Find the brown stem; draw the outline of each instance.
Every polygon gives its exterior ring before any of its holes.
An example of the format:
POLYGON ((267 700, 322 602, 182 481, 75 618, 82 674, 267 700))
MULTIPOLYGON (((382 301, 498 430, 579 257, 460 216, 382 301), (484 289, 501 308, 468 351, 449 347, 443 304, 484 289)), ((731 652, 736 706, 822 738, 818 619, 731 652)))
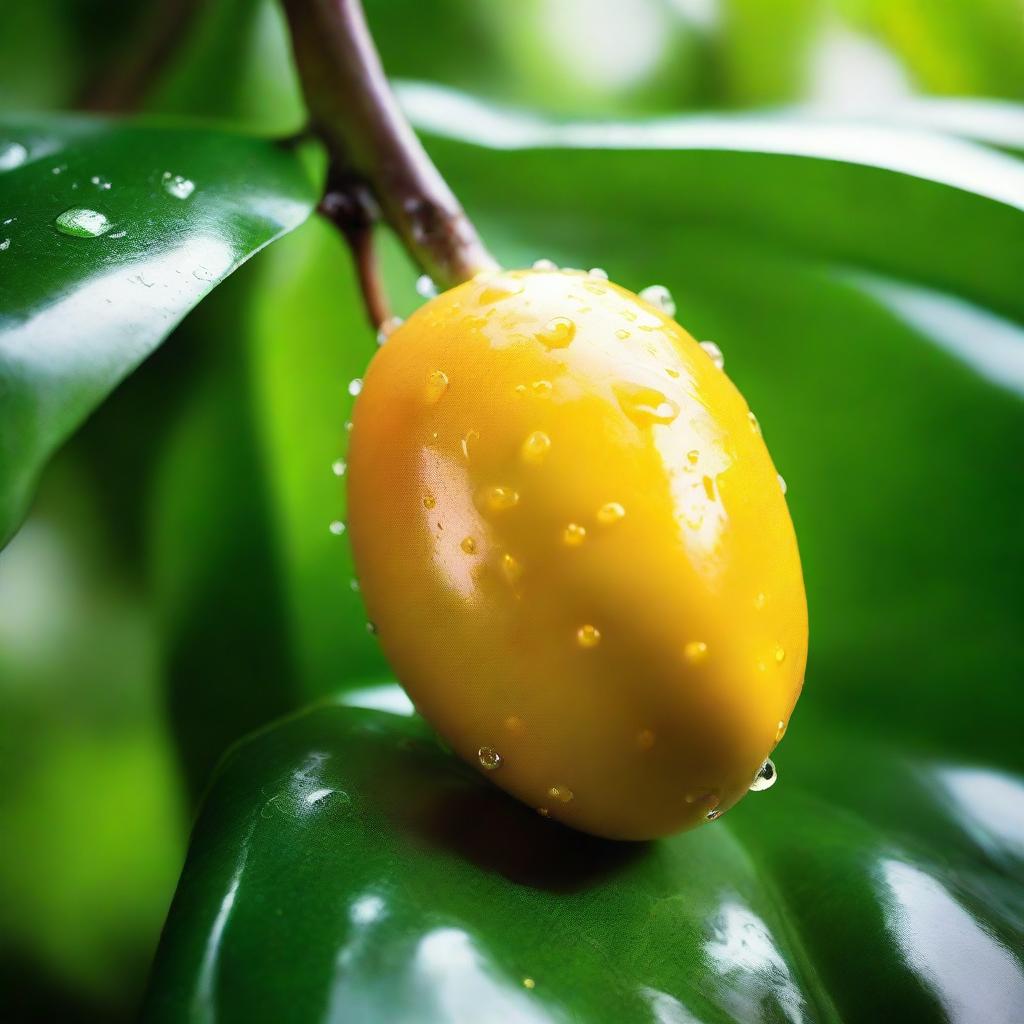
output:
POLYGON ((377 270, 374 241, 374 226, 379 217, 379 210, 367 185, 357 178, 334 171, 329 176, 327 189, 318 210, 334 223, 344 235, 352 253, 367 313, 374 326, 378 328, 390 317, 390 308, 377 270))
POLYGON ((290 27, 297 66, 315 131, 326 144, 336 178, 343 173, 347 182, 357 181, 373 195, 384 219, 395 229, 416 261, 442 287, 450 287, 497 265, 400 110, 387 81, 359 0, 282 0, 290 27))

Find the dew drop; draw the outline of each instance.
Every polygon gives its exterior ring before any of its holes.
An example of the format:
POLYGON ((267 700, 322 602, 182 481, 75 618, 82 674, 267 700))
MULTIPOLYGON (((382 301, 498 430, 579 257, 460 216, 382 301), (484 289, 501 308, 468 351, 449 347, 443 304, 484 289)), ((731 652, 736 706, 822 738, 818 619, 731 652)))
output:
POLYGON ((779 720, 777 724, 777 729, 775 737, 776 744, 783 738, 787 727, 785 720, 779 720))
POLYGON ((23 164, 28 159, 28 151, 25 146, 15 142, 0 144, 0 172, 12 170, 23 164))
POLYGON ((548 791, 548 795, 552 798, 557 800, 562 803, 567 803, 572 801, 574 797, 574 793, 568 786, 562 785, 558 785, 551 787, 548 791))
POLYGON ((786 653, 784 649, 781 645, 777 644, 774 649, 773 655, 776 663, 781 664, 785 659, 786 653))
POLYGON ((533 978, 529 977, 524 977, 522 981, 523 986, 527 989, 531 990, 535 988, 535 982, 533 978))
POLYGON ((342 459, 338 459, 333 462, 331 468, 333 474, 337 477, 343 477, 345 474, 347 469, 347 465, 346 461, 342 459))
POLYGON ((687 643, 684 648, 684 655, 687 661, 691 664, 698 664, 706 660, 708 652, 708 647, 705 641, 694 640, 687 643))
POLYGON ((349 588, 352 592, 356 592, 356 593, 360 591, 360 585, 358 579, 352 576, 349 581, 349 588))
POLYGON ((9 248, 11 239, 5 237, 0 243, 0 251, 5 251, 9 248))
POLYGON ((578 547, 583 543, 586 537, 586 528, 579 524, 573 523, 568 524, 563 532, 563 542, 566 546, 573 547, 578 547))
POLYGON ((467 554, 471 554, 475 553, 477 547, 475 539, 472 537, 467 536, 461 541, 460 546, 462 551, 467 554))
POLYGON ((668 424, 675 420, 679 412, 679 406, 657 389, 629 383, 622 383, 614 386, 615 394, 623 411, 632 421, 641 427, 656 424, 668 424))
POLYGON ((719 807, 715 807, 707 811, 705 818, 707 821, 711 821, 715 820, 720 817, 722 812, 719 807))
POLYGON ((517 384, 514 389, 514 393, 518 396, 524 396, 527 392, 527 386, 524 384, 517 384))
POLYGON ((595 647, 600 643, 601 634, 598 628, 590 624, 585 624, 577 630, 576 636, 579 646, 589 649, 595 647))
POLYGON ((349 382, 347 389, 350 396, 355 397, 361 393, 363 389, 363 379, 356 378, 349 382))
POLYGON ((483 502, 488 509, 495 512, 505 511, 514 507, 519 503, 519 493, 511 488, 503 486, 493 486, 486 489, 483 494, 483 502))
POLYGON ((336 536, 339 536, 345 533, 346 529, 346 524, 340 520, 334 520, 329 525, 329 529, 330 533, 336 536))
POLYGON ((180 175, 169 172, 164 172, 161 179, 163 190, 173 197, 180 200, 188 199, 193 193, 196 187, 194 182, 180 175))
POLYGON ((761 428, 757 417, 752 411, 748 411, 748 419, 751 425, 752 430, 757 434, 761 434, 761 428))
POLYGON ((552 393, 553 387, 550 381, 544 380, 537 380, 532 383, 531 388, 535 395, 539 397, 548 397, 552 393))
POLYGON ((608 275, 607 271, 599 267, 595 267, 588 270, 588 276, 603 280, 608 280, 608 275))
POLYGON ((417 292, 421 297, 428 298, 433 298, 438 294, 438 290, 433 280, 429 275, 423 274, 417 279, 415 287, 417 292))
POLYGON ((366 621, 366 630, 368 634, 373 635, 377 635, 378 629, 375 623, 371 621, 366 621))
POLYGON ((765 607, 767 600, 766 594, 764 592, 760 592, 755 596, 754 603, 754 608, 761 611, 765 607))
POLYGON ((538 271, 555 271, 559 268, 551 259, 542 258, 534 261, 531 268, 538 271))
POLYGON ((488 746, 481 746, 476 753, 480 764, 485 770, 492 771, 500 767, 503 762, 502 756, 494 749, 488 746))
POLYGON ((353 423, 350 419, 344 422, 344 430, 347 432, 351 432, 353 428, 353 423))
POLYGON ((612 501, 606 503, 599 508, 596 514, 597 521, 603 525, 612 525, 619 522, 625 517, 626 513, 624 506, 617 502, 612 501))
POLYGON ((669 290, 664 285, 651 285, 638 293, 640 298, 662 311, 666 316, 674 317, 676 313, 676 305, 669 290))
POLYGON ((389 317, 381 323, 378 329, 376 337, 378 345, 383 345, 394 332, 403 322, 402 317, 389 317))
POLYGON ((428 509, 433 509, 436 505, 436 500, 434 496, 430 494, 425 494, 422 500, 424 508, 428 509))
POLYGON ((91 184, 92 184, 102 191, 109 191, 112 187, 110 182, 103 179, 97 175, 93 175, 90 179, 91 184))
POLYGON ((550 451, 552 443, 549 435, 542 431, 534 431, 527 436, 521 447, 521 458, 528 464, 537 465, 544 461, 550 451))
POLYGON ((537 807, 537 813, 541 816, 547 818, 550 813, 548 808, 544 807, 537 807))
POLYGON ((509 278, 498 277, 488 279, 478 296, 478 302, 482 305, 489 305, 519 294, 523 291, 523 284, 517 280, 509 278))
POLYGON ((510 716, 505 719, 504 725, 507 731, 513 735, 520 736, 524 733, 525 727, 522 719, 517 716, 510 716))
POLYGON ((61 213, 56 219, 56 226, 61 233, 74 237, 88 238, 101 236, 110 230, 112 225, 106 216, 99 212, 83 208, 71 208, 61 213))
POLYGON ((783 495, 786 495, 788 488, 785 480, 781 474, 778 474, 777 477, 780 488, 783 495))
POLYGON ((749 788, 751 792, 759 792, 764 791, 772 787, 777 780, 778 776, 775 766, 771 759, 766 759, 754 779, 749 788))
POLYGON ((523 570, 521 565, 515 557, 508 553, 506 553, 502 556, 501 565, 502 572, 507 582, 511 585, 516 584, 522 576, 523 570))
POLYGON ((725 361, 723 352, 715 342, 711 341, 700 341, 700 346, 709 357, 717 369, 724 370, 725 361))
POLYGON ((449 378, 442 370, 433 370, 428 376, 425 392, 426 401, 431 405, 439 401, 446 391, 449 385, 449 378))
POLYGON ((576 328, 575 322, 566 317, 556 317, 548 321, 542 330, 536 332, 535 338, 547 347, 556 349, 563 348, 569 345, 575 336, 576 328))

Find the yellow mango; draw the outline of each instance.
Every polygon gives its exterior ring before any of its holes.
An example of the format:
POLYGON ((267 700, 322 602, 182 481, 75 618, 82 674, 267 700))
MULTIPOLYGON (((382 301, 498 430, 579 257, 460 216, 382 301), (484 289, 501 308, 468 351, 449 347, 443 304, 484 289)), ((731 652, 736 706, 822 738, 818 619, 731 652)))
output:
POLYGON ((806 601, 796 540, 779 478, 749 406, 710 353, 659 308, 604 279, 574 271, 533 270, 488 273, 431 299, 390 336, 369 367, 353 416, 348 471, 349 529, 362 591, 385 654, 416 706, 457 753, 491 780, 543 814, 595 835, 631 839, 652 838, 713 820, 745 795, 786 727, 802 685, 807 651, 806 601))

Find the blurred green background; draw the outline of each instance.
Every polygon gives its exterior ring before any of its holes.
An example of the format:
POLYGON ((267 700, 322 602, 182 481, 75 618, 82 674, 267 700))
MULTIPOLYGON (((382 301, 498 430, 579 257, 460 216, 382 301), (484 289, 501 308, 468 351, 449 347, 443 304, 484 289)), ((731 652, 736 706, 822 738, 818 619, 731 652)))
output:
MULTIPOLYGON (((319 696, 387 679, 387 668, 366 630, 345 542, 328 534, 327 522, 344 514, 344 485, 330 467, 344 452, 345 386, 374 352, 342 243, 314 220, 244 268, 213 294, 87 424, 48 469, 27 523, 0 557, 0 993, 12 994, 5 1020, 120 1020, 132 1016, 180 868, 195 803, 224 744, 278 714, 319 696)), ((880 205, 871 175, 855 180, 813 248, 797 228, 787 234, 787 209, 816 201, 814 177, 770 180, 753 157, 742 167, 572 156, 568 179, 527 154, 485 166, 460 143, 433 139, 431 148, 496 249, 509 262, 547 256, 578 265, 603 264, 622 285, 671 284, 684 322, 724 345, 730 371, 756 407, 787 479, 805 561, 814 628, 807 717, 843 714, 853 730, 934 748, 955 736, 959 754, 1020 768, 1009 690, 1022 676, 1008 641, 1020 623, 1020 547, 1007 551, 1022 489, 1006 479, 1005 459, 1021 464, 1020 377, 994 370, 997 386, 973 382, 975 371, 934 350, 891 349, 892 339, 922 332, 920 322, 881 313, 900 304, 884 282, 854 285, 831 272, 858 247, 854 226, 879 249, 874 269, 913 271, 930 257, 901 237, 906 205, 880 205), (899 690, 905 647, 918 649, 940 707, 930 730, 910 731, 899 690), (971 479, 993 480, 982 529, 971 517, 971 501, 945 493, 947 432, 957 455, 972 453, 971 479), (867 666, 886 680, 870 708, 850 702, 867 666), (891 516, 947 519, 917 545, 891 516), (620 182, 613 209, 585 190, 591 172, 620 182), (829 694, 815 697, 815 645, 830 650, 829 694), (744 174, 759 179, 759 216, 741 213, 744 174), (971 686, 982 725, 957 720, 971 686), (851 550, 843 516, 865 529, 862 550, 851 550), (958 621, 969 626, 947 647, 935 637, 958 621), (681 225, 675 240, 658 227, 659 211, 681 225), (705 206, 685 197, 718 179, 705 206), (985 659, 999 659, 998 671, 980 687, 985 659), (899 382, 876 391, 880 369, 895 373, 899 382), (925 366, 930 399, 912 391, 925 366), (957 590, 975 572, 981 594, 957 590), (874 479, 851 479, 852 470, 872 466, 874 479), (874 665, 864 652, 869 635, 879 647, 874 665), (882 559, 899 582, 865 563, 882 559), (932 571, 937 551, 951 568, 932 571), (818 337, 812 352, 794 341, 818 337)), ((1024 15, 1018 0, 442 0, 375 0, 366 9, 391 77, 440 84, 558 119, 608 117, 626 120, 684 112, 805 108, 816 116, 914 115, 916 96, 1024 100, 1024 15)), ((303 117, 277 8, 254 0, 213 0, 198 7, 178 53, 138 102, 141 111, 216 119, 273 134, 298 130, 303 117)), ((0 109, 71 109, 90 96, 138 46, 158 5, 114 0, 37 0, 8 7, 0 40, 0 109)), ((968 251, 936 256, 935 281, 1019 321, 1001 286, 1021 252, 979 228, 968 251)), ((385 241, 386 272, 401 311, 413 308, 415 273, 395 244, 385 241)), ((1006 149, 1022 147, 1019 113, 995 103, 965 131, 1012 128, 1006 149)), ((975 215, 954 201, 947 209, 956 227, 975 215)), ((930 116, 957 117, 950 105, 929 107, 930 116)))

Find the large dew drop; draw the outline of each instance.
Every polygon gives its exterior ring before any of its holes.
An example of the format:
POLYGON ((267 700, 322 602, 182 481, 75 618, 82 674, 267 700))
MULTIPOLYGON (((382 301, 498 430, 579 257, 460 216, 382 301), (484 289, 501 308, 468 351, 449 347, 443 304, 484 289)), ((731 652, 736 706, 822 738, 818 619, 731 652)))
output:
POLYGON ((19 143, 13 142, 0 144, 0 171, 7 171, 12 170, 24 163, 28 157, 28 152, 26 148, 19 143))
POLYGON ((74 237, 88 238, 101 236, 108 232, 112 226, 110 220, 100 212, 83 208, 70 208, 59 215, 55 222, 57 228, 61 233, 74 237))
POLYGON ((194 182, 180 175, 164 172, 161 179, 163 188, 168 194, 177 199, 182 200, 188 199, 193 193, 196 187, 194 182))
POLYGON ((750 791, 755 792, 760 792, 771 788, 777 780, 777 771, 771 759, 767 759, 762 766, 754 780, 750 786, 750 791))

